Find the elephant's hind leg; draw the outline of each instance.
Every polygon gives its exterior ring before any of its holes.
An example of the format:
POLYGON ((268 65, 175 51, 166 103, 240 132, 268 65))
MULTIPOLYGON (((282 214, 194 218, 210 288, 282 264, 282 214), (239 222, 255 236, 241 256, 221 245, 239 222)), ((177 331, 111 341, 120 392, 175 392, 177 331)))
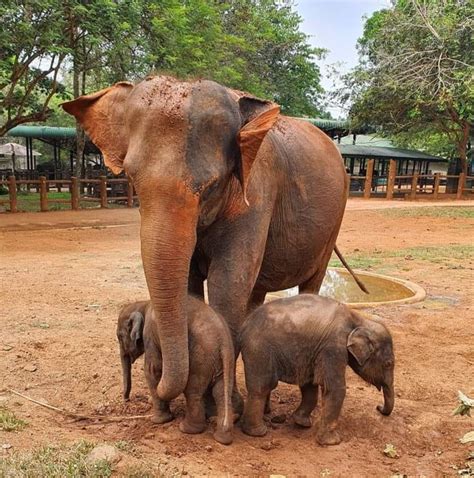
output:
POLYGON ((315 407, 316 407, 318 394, 318 385, 308 383, 300 387, 302 397, 300 405, 294 413, 293 416, 295 423, 300 426, 309 428, 312 425, 310 416, 315 407))

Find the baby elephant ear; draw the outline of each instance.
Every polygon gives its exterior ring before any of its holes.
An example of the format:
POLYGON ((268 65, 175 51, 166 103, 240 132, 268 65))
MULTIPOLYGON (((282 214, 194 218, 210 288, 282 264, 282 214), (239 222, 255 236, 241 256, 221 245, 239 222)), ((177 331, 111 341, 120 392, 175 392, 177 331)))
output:
POLYGON ((244 125, 238 133, 237 138, 241 154, 241 164, 240 179, 245 203, 249 205, 246 194, 249 176, 251 168, 261 145, 266 135, 278 119, 280 111, 280 107, 273 103, 246 96, 241 96, 238 101, 241 114, 244 121, 244 125))
POLYGON ((347 347, 349 351, 357 361, 360 366, 364 366, 364 365, 370 357, 374 350, 374 346, 370 338, 370 331, 363 327, 357 327, 349 335, 347 343, 347 347))
POLYGON ((130 337, 133 343, 137 346, 138 341, 143 338, 144 316, 139 312, 135 312, 130 315, 131 328, 130 337))
POLYGON ((119 82, 113 86, 89 95, 82 96, 72 101, 61 103, 62 108, 68 113, 74 116, 84 129, 94 143, 102 152, 106 166, 116 175, 123 170, 123 163, 128 147, 128 139, 125 126, 126 100, 134 85, 127 82, 119 82))

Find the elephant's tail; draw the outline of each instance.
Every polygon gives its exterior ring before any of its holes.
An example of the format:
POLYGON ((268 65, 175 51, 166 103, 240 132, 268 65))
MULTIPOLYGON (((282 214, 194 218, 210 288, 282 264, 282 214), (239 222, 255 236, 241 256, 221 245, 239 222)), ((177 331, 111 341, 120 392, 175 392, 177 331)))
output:
POLYGON ((224 414, 222 426, 225 432, 231 432, 233 428, 234 419, 233 415, 232 396, 234 381, 235 357, 232 339, 228 330, 226 340, 222 342, 220 350, 223 367, 224 403, 224 414))
POLYGON ((359 287, 364 293, 369 294, 370 294, 366 287, 363 283, 351 268, 348 264, 340 251, 337 246, 336 244, 333 249, 341 262, 351 275, 359 287))

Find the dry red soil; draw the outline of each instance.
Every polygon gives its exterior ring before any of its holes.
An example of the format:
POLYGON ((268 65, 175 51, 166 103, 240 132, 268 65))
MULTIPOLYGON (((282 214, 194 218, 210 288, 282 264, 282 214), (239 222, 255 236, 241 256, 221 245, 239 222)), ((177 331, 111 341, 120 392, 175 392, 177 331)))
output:
MULTIPOLYGON (((422 303, 379 307, 364 310, 389 325, 395 342, 397 403, 391 417, 381 417, 374 408, 382 399, 381 394, 347 370, 348 388, 340 423, 343 444, 325 449, 316 444, 313 430, 295 428, 290 417, 299 400, 297 388, 281 384, 272 397, 273 416, 286 415, 285 423, 274 423, 266 438, 252 438, 243 434, 237 424, 234 444, 226 448, 213 441, 210 431, 198 436, 182 435, 177 426, 183 415, 183 399, 176 400, 177 420, 160 427, 145 419, 115 421, 70 419, 9 393, 11 388, 31 397, 83 415, 125 416, 149 413, 150 408, 140 360, 135 366, 131 403, 125 405, 121 399, 121 377, 115 331, 118 309, 125 303, 147 297, 139 250, 139 210, 104 210, 0 215, 1 288, 0 327, 0 400, 29 424, 22 432, 0 432, 0 444, 8 442, 13 446, 8 453, 51 443, 69 443, 82 439, 100 442, 128 441, 135 445, 135 454, 125 456, 116 469, 119 475, 127 462, 163 463, 166 475, 180 471, 196 476, 211 475, 269 476, 274 473, 289 476, 390 476, 398 473, 413 476, 435 476, 456 475, 470 449, 458 439, 474 427, 473 419, 451 415, 460 389, 473 398, 474 394, 473 257, 459 255, 460 246, 473 245, 474 220, 466 217, 400 216, 389 215, 387 207, 413 207, 407 203, 350 200, 338 242, 346 256, 363 255, 381 259, 372 269, 416 282, 427 290, 427 299, 422 303), (436 249, 427 259, 402 250, 421 246, 436 249), (399 458, 384 457, 383 450, 388 443, 395 445, 399 458), (458 252, 449 255, 449 247, 458 252)), ((239 363, 238 376, 240 387, 244 389, 242 367, 239 363)))

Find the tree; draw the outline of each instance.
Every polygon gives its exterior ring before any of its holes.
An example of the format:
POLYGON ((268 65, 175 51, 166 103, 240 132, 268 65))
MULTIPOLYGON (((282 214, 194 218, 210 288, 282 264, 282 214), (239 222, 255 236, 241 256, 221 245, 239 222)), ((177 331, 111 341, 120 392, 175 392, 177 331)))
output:
POLYGON ((65 93, 58 80, 58 74, 69 50, 61 41, 64 23, 64 19, 61 14, 60 2, 56 0, 17 1, 3 0, 0 5, 0 17, 2 25, 0 32, 0 137, 10 129, 23 123, 32 122, 40 122, 46 120, 51 111, 49 105, 53 95, 65 93))
POLYGON ((461 0, 399 0, 393 2, 392 8, 375 12, 366 22, 363 35, 358 44, 361 60, 357 68, 345 77, 345 89, 338 94, 342 100, 351 104, 350 114, 355 125, 368 124, 380 126, 385 134, 390 134, 409 145, 411 140, 420 146, 424 135, 432 140, 425 142, 425 148, 430 147, 434 138, 444 138, 453 145, 460 160, 463 172, 467 172, 467 149, 473 132, 474 112, 474 51, 473 47, 474 9, 472 2, 461 0))

